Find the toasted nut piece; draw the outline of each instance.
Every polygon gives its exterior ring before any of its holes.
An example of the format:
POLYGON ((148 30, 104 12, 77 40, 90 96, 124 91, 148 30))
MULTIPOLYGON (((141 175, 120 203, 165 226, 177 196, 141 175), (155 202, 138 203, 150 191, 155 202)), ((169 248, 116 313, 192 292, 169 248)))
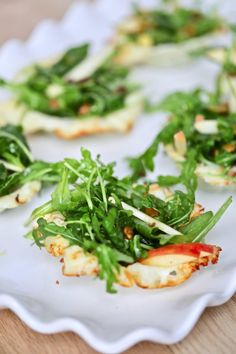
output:
POLYGON ((88 104, 83 104, 79 109, 79 113, 80 115, 84 115, 88 113, 89 113, 90 109, 90 105, 88 104))
POLYGON ((125 235, 128 240, 132 239, 133 235, 133 231, 132 227, 128 226, 125 226, 123 230, 123 231, 125 235))
POLYGON ((174 135, 174 142, 175 148, 177 152, 178 153, 182 156, 184 156, 186 154, 187 150, 187 144, 184 132, 182 131, 180 131, 174 135))
POLYGON ((155 217, 159 215, 157 214, 159 214, 157 210, 153 208, 145 208, 144 212, 148 215, 152 217, 155 217))
POLYGON ((59 108, 59 101, 55 98, 49 100, 49 105, 51 109, 56 110, 59 108))
POLYGON ((235 151, 236 149, 236 144, 234 143, 229 143, 224 145, 223 144, 223 148, 226 152, 230 153, 235 151))
POLYGON ((201 114, 197 114, 195 118, 195 122, 199 122, 204 120, 206 118, 201 114))
POLYGON ((190 219, 192 219, 200 215, 204 212, 204 208, 201 204, 195 203, 194 208, 190 216, 190 219))

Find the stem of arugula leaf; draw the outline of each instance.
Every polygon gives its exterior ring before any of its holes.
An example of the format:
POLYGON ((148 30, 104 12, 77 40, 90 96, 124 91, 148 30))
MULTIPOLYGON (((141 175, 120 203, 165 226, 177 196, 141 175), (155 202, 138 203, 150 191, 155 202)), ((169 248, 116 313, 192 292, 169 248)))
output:
POLYGON ((101 187, 102 197, 104 202, 106 213, 108 209, 108 204, 106 192, 103 180, 99 171, 98 166, 97 168, 97 172, 99 181, 101 187))
POLYGON ((91 209, 92 211, 93 207, 93 203, 92 203, 90 190, 91 184, 93 177, 96 172, 96 168, 94 168, 91 173, 88 180, 87 186, 86 190, 87 188, 87 195, 85 196, 88 204, 90 210, 91 209))
MULTIPOLYGON (((183 235, 180 232, 165 224, 158 220, 153 218, 137 209, 131 206, 124 202, 121 202, 123 209, 132 211, 134 216, 150 225, 150 226, 159 228, 159 229, 167 234, 172 235, 183 235)), ((114 204, 115 204, 115 201, 113 197, 109 197, 109 201, 114 204)))
POLYGON ((32 155, 26 146, 18 139, 13 135, 4 131, 1 131, 0 133, 0 137, 4 137, 9 139, 15 141, 22 150, 24 152, 31 162, 35 161, 34 160, 33 156, 32 155))
POLYGON ((72 220, 70 221, 64 222, 67 224, 65 225, 74 224, 81 224, 85 225, 86 228, 88 232, 90 237, 93 241, 95 240, 94 236, 92 232, 92 228, 88 225, 89 224, 83 221, 77 220, 72 220))

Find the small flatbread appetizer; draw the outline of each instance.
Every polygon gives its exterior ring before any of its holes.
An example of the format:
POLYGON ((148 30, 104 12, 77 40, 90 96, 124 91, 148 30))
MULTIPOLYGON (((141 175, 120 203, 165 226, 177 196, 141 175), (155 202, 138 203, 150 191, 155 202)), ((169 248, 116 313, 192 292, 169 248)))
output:
POLYGON ((0 213, 6 209, 11 209, 29 202, 40 190, 42 186, 42 183, 50 182, 50 183, 59 181, 59 165, 47 163, 42 161, 35 161, 31 153, 28 145, 22 133, 22 128, 18 126, 5 125, 7 126, 0 128, 0 213))
POLYGON ((71 48, 63 54, 49 60, 38 63, 21 71, 12 82, 0 81, 0 86, 13 92, 13 99, 0 103, 0 125, 8 123, 22 125, 25 135, 40 132, 52 133, 63 139, 71 139, 91 134, 110 132, 128 132, 141 112, 143 105, 143 100, 135 85, 128 81, 129 69, 111 62, 112 48, 106 48, 101 52, 93 56, 88 56, 88 50, 89 46, 86 44, 75 48, 71 48))
POLYGON ((191 159, 193 166, 196 162, 195 171, 198 176, 207 183, 218 187, 236 185, 236 119, 235 114, 230 111, 228 103, 220 101, 218 97, 203 90, 198 89, 188 93, 184 92, 177 92, 168 96, 159 104, 158 110, 170 112, 171 116, 166 124, 146 150, 140 156, 130 159, 130 166, 133 171, 134 176, 145 175, 147 170, 153 170, 155 166, 154 160, 160 145, 164 145, 165 150, 169 156, 181 166, 186 159, 191 159))
POLYGON ((179 6, 174 2, 176 6, 150 9, 135 8, 132 15, 124 20, 118 27, 115 42, 117 45, 117 54, 115 58, 115 62, 131 66, 137 64, 147 64, 168 65, 182 63, 191 58, 191 53, 203 48, 211 45, 227 30, 227 25, 224 20, 219 17, 215 14, 208 15, 196 9, 187 8, 179 6))
POLYGON ((129 287, 136 285, 143 288, 152 289, 178 285, 190 277, 192 273, 201 267, 218 261, 220 247, 204 244, 205 237, 209 231, 217 222, 231 202, 230 197, 214 215, 211 211, 204 212, 203 207, 195 202, 195 173, 181 179, 186 188, 186 193, 179 190, 172 191, 152 183, 133 184, 130 178, 119 179, 113 175, 113 164, 105 165, 98 159, 93 161, 89 152, 83 149, 81 161, 66 159, 64 163, 64 171, 60 182, 48 202, 34 211, 29 221, 33 223, 32 231, 28 232, 28 237, 34 240, 39 247, 45 247, 50 254, 59 258, 63 264, 62 269, 64 276, 77 276, 88 275, 96 276, 106 281, 107 291, 115 292, 114 283, 129 287), (73 173, 78 179, 76 183, 71 184, 68 179, 69 173, 73 173))

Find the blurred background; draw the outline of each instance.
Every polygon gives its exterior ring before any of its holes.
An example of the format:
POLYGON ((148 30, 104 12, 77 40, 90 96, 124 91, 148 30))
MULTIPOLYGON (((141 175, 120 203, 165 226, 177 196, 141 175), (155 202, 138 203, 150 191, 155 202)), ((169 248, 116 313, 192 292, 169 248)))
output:
POLYGON ((62 17, 65 11, 74 0, 0 0, 0 45, 5 41, 13 37, 22 38, 26 38, 28 34, 32 31, 35 25, 41 20, 45 18, 52 17, 50 18, 58 19, 62 17))

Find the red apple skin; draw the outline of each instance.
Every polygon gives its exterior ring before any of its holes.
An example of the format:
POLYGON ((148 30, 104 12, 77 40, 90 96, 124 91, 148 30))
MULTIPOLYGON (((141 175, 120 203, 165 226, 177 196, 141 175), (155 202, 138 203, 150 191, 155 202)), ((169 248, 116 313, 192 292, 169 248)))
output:
POLYGON ((212 254, 214 253, 215 249, 216 246, 203 244, 204 243, 190 243, 188 244, 183 244, 169 245, 165 246, 155 249, 149 251, 148 254, 147 258, 158 256, 161 256, 171 254, 188 255, 196 258, 200 257, 200 253, 202 252, 206 252, 212 254))

